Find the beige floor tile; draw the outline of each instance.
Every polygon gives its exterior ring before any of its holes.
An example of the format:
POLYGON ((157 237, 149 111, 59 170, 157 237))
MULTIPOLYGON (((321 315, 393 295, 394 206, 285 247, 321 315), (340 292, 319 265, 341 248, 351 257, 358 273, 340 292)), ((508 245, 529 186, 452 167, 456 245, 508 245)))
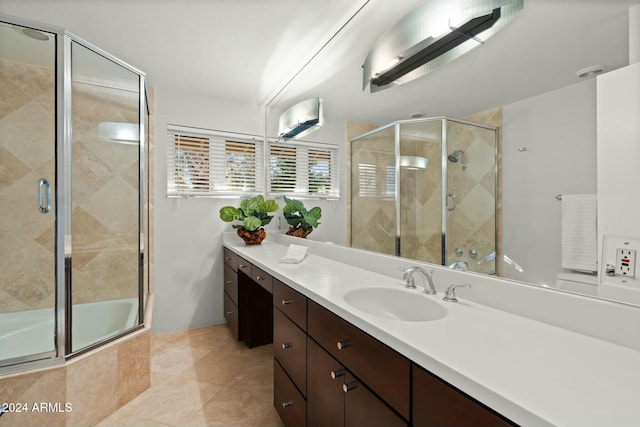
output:
POLYGON ((190 417, 184 420, 184 426, 229 427, 253 427, 260 426, 262 421, 266 417, 272 406, 272 397, 270 393, 265 393, 265 389, 238 389, 230 387, 225 387, 201 410, 196 412, 190 417))
POLYGON ((278 414, 275 408, 271 407, 267 412, 266 416, 262 420, 259 425, 262 427, 284 427, 284 424, 278 414))
POLYGON ((124 418, 144 418, 175 426, 183 425, 183 421, 190 418, 195 413, 199 411, 220 391, 222 387, 214 384, 189 380, 185 380, 180 377, 176 378, 165 383, 159 388, 151 389, 118 411, 124 418))
POLYGON ((164 349, 160 353, 152 355, 151 366, 151 371, 172 375, 178 375, 184 371, 207 354, 209 350, 182 345, 177 345, 164 349))
POLYGON ((236 342, 225 324, 186 331, 153 336, 151 340, 151 387, 103 421, 98 427, 156 426, 161 427, 203 426, 248 427, 283 427, 282 423, 273 407, 273 350, 271 345, 248 349, 245 344, 236 342))

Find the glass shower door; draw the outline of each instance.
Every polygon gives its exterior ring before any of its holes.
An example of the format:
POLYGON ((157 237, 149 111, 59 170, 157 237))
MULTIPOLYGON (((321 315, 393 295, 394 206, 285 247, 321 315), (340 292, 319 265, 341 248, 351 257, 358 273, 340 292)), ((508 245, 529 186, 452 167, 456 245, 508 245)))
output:
POLYGON ((396 255, 397 236, 396 205, 396 179, 395 132, 396 126, 391 126, 359 137, 351 141, 351 207, 350 212, 351 218, 350 225, 351 247, 363 249, 385 254, 396 255))
POLYGON ((446 254, 445 266, 490 274, 496 274, 496 130, 449 119, 447 123, 446 159, 447 171, 446 179, 447 189, 446 254))
POLYGON ((56 223, 55 184, 56 136, 55 121, 55 34, 0 22, 0 138, 0 261, 0 365, 51 356, 55 355, 55 229, 56 223))
POLYGON ((441 166, 442 136, 442 120, 437 119, 429 121, 406 122, 400 124, 399 146, 400 152, 399 164, 400 178, 400 256, 436 264, 442 264, 442 170, 441 166))
POLYGON ((72 278, 71 296, 72 304, 72 351, 76 351, 122 333, 138 324, 138 310, 141 272, 140 158, 140 83, 138 75, 74 41, 72 45, 72 95, 71 202, 72 278))

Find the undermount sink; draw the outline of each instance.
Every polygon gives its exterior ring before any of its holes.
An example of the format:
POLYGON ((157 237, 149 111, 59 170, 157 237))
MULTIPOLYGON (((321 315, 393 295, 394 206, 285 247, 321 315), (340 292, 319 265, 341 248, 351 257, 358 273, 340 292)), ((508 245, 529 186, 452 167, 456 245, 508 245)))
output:
POLYGON ((446 316, 447 312, 445 308, 438 302, 425 295, 420 292, 411 291, 407 291, 403 289, 383 288, 363 288, 347 292, 344 296, 345 302, 358 309, 372 315, 389 319, 414 322, 432 321, 440 319, 446 316))

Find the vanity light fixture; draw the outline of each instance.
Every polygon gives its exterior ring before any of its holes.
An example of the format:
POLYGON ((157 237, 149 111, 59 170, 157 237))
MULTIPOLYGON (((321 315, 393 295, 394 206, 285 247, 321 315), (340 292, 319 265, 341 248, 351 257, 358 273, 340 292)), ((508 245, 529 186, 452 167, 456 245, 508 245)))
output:
POLYGON ((280 116, 279 121, 279 138, 285 140, 294 139, 299 138, 316 130, 323 125, 324 121, 324 110, 323 112, 324 103, 322 98, 313 98, 298 103, 291 107, 280 116))
POLYGON ((524 0, 427 0, 387 30, 374 45, 363 64, 363 91, 368 84, 372 93, 386 88, 393 84, 402 84, 424 75, 436 68, 460 56, 484 42, 508 23, 523 7, 524 0))

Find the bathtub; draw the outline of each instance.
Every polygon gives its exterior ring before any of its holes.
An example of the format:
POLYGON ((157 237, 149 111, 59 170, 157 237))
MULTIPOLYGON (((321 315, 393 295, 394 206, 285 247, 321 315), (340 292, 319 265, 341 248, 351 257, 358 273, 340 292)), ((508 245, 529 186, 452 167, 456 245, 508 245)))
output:
MULTIPOLYGON (((53 308, 29 310, 18 312, 0 314, 0 361, 5 362, 9 360, 29 355, 47 353, 55 351, 55 331, 54 312, 53 308)), ((73 305, 72 322, 73 352, 92 344, 116 335, 135 326, 138 312, 138 298, 123 299, 73 305)))

